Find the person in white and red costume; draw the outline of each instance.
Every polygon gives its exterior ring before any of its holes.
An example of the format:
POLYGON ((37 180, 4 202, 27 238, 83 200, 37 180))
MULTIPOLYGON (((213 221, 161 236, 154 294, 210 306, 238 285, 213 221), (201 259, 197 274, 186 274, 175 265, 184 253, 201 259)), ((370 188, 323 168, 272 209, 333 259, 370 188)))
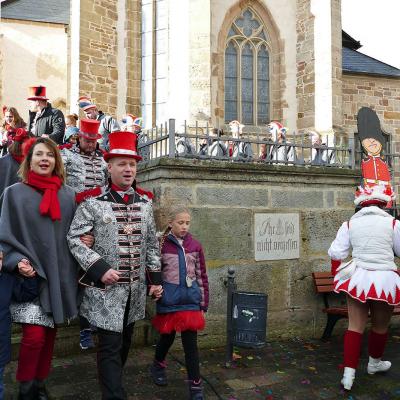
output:
POLYGON ((394 256, 400 254, 400 222, 383 210, 395 197, 390 184, 359 187, 357 191, 354 204, 362 208, 340 227, 334 240, 329 249, 328 253, 331 258, 331 270, 334 277, 334 292, 344 292, 347 297, 349 324, 344 336, 344 374, 341 382, 346 390, 351 390, 359 360, 363 333, 370 313, 371 317, 371 328, 368 341, 369 360, 367 370, 369 374, 387 371, 391 366, 390 362, 381 360, 387 340, 388 328, 394 305, 400 304, 400 280, 394 260, 394 256), (348 256, 352 247, 352 259, 348 262, 343 262, 348 256))

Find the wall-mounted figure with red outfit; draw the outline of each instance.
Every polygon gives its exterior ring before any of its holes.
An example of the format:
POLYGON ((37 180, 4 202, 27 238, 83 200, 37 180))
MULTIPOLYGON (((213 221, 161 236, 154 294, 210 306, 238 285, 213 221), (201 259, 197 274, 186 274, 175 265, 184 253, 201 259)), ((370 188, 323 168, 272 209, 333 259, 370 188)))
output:
POLYGON ((387 166, 380 156, 383 140, 378 118, 374 112, 367 108, 362 108, 358 114, 358 127, 360 139, 368 157, 362 163, 363 182, 356 192, 354 203, 360 209, 340 227, 328 253, 331 258, 335 292, 344 292, 347 298, 349 325, 344 337, 344 374, 341 382, 346 390, 350 390, 353 384, 360 356, 362 337, 369 315, 371 316, 371 328, 368 341, 369 360, 367 370, 369 374, 388 371, 392 363, 381 360, 386 344, 389 324, 394 306, 400 304, 400 279, 393 256, 400 254, 400 222, 385 211, 395 198, 390 182, 390 174, 387 166), (344 262, 348 255, 352 248, 352 261, 344 262))

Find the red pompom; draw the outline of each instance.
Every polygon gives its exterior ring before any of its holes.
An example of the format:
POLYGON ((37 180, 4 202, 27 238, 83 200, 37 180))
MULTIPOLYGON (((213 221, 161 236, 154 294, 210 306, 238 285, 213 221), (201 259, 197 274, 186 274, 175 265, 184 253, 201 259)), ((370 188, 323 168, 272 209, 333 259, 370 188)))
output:
POLYGON ((37 138, 30 138, 24 142, 22 146, 22 153, 23 157, 26 157, 29 152, 31 148, 34 144, 36 142, 37 138))
POLYGON ((3 116, 5 116, 5 112, 6 112, 8 107, 5 105, 4 104, 2 108, 3 116))

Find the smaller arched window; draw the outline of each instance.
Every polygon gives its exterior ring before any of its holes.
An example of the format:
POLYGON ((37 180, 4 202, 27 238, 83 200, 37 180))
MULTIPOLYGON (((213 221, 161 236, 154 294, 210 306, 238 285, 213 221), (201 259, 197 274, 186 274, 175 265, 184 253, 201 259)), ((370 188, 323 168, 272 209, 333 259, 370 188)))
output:
POLYGON ((225 121, 237 120, 249 125, 261 125, 269 122, 270 110, 270 60, 269 53, 270 45, 266 30, 261 21, 251 9, 247 7, 232 24, 228 33, 225 51, 225 121))

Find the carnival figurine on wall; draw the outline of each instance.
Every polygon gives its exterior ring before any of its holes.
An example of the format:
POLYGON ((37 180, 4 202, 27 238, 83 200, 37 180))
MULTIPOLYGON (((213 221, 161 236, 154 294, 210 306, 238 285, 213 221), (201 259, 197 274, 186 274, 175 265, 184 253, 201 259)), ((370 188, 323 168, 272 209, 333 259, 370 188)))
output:
POLYGON ((379 119, 375 111, 367 107, 362 107, 359 111, 357 116, 358 136, 366 156, 361 162, 361 166, 363 179, 362 186, 369 186, 379 185, 386 186, 391 184, 391 176, 387 163, 383 160, 382 151, 383 145, 385 141, 380 125, 379 119))

